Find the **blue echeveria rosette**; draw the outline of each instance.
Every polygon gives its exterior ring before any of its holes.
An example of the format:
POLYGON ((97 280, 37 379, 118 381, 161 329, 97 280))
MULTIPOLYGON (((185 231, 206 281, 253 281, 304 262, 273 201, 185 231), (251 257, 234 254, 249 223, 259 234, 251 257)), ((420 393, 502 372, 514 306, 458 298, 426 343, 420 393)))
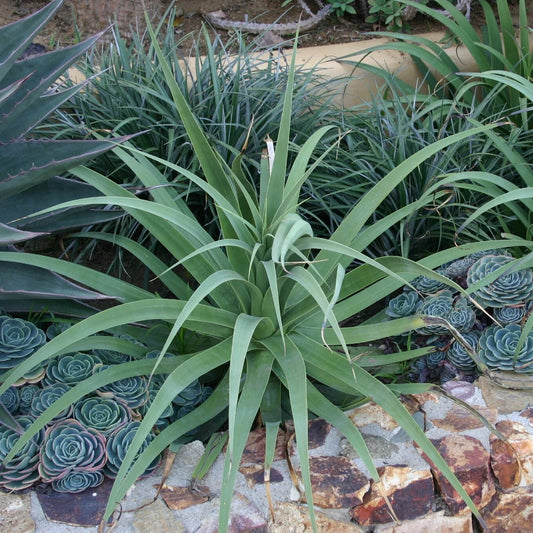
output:
MULTIPOLYGON (((131 409, 136 409, 145 404, 148 400, 148 386, 147 379, 142 376, 131 376, 108 384, 101 387, 96 392, 103 397, 116 398, 124 403, 131 409)), ((96 372, 100 372, 108 368, 105 364, 96 368, 96 372)))
POLYGON ((473 308, 467 304, 467 302, 463 299, 459 299, 453 306, 446 319, 455 329, 462 333, 470 331, 474 326, 476 319, 476 314, 473 308))
MULTIPOLYGON (((29 409, 29 413, 37 418, 40 415, 57 400, 61 398, 64 394, 70 390, 69 386, 63 383, 55 383, 37 391, 33 397, 31 405, 29 409)), ((72 405, 67 407, 55 416, 53 420, 58 420, 70 417, 72 410, 72 405)))
MULTIPOLYGON (((417 311, 417 315, 425 315, 446 319, 453 308, 454 298, 451 291, 444 290, 433 296, 427 297, 417 311)), ((433 325, 428 325, 418 329, 418 332, 423 335, 440 335, 448 333, 448 329, 443 325, 435 324, 433 325)))
POLYGON ((505 307, 495 308, 493 312, 494 313, 494 317, 499 323, 504 324, 515 323, 520 324, 527 314, 527 310, 525 306, 507 306, 505 307))
MULTIPOLYGON (((107 462, 104 471, 107 476, 114 479, 118 473, 128 449, 140 426, 140 422, 131 422, 111 433, 107 439, 107 462)), ((149 433, 140 448, 134 459, 134 462, 147 447, 154 438, 154 433, 149 433)), ((145 470, 141 477, 147 475, 155 469, 158 465, 161 457, 157 456, 145 470)))
MULTIPOLYGON (((486 307, 498 308, 503 307, 523 304, 533 298, 533 270, 527 268, 516 271, 514 270, 503 274, 487 285, 478 289, 472 294, 479 303, 486 307)), ((467 274, 467 285, 470 287, 479 282, 489 275, 504 267, 514 261, 514 258, 504 255, 486 255, 477 260, 470 268, 467 274)))
POLYGON ((93 488, 100 485, 104 479, 104 475, 101 470, 97 471, 73 470, 63 477, 52 482, 52 487, 56 492, 73 493, 79 493, 90 488, 93 488))
POLYGON ((42 381, 44 385, 49 385, 55 383, 64 383, 68 385, 74 385, 92 376, 94 368, 97 364, 103 363, 97 356, 81 352, 72 353, 64 354, 49 360, 46 370, 46 374, 42 381))
MULTIPOLYGON (((459 370, 468 374, 475 373, 477 366, 475 362, 462 344, 456 340, 454 340, 446 353, 447 359, 459 370)), ((477 351, 480 333, 476 331, 472 331, 461 334, 463 338, 474 351, 477 351)))
POLYGON ((106 441, 104 436, 95 430, 85 427, 79 422, 73 419, 64 419, 46 429, 43 443, 40 454, 39 472, 44 482, 52 482, 65 477, 72 472, 97 472, 102 470, 106 461, 106 441))
POLYGON ((390 300, 386 309, 385 312, 390 318, 402 318, 414 315, 422 303, 422 299, 417 292, 409 290, 410 291, 405 291, 390 300))
MULTIPOLYGON (((32 439, 25 443, 19 452, 9 461, 5 464, 1 464, 0 469, 0 486, 12 491, 27 489, 40 479, 40 475, 38 469, 40 458, 39 454, 41 445, 44 437, 44 429, 41 429, 32 439)), ((4 425, 0 425, 0 462, 3 462, 6 457, 20 438, 20 434, 4 425)), ((36 420, 32 416, 20 415, 14 418, 24 431, 36 420)))
POLYGON ((106 436, 127 423, 132 421, 131 412, 127 406, 121 402, 115 399, 96 396, 92 397, 83 398, 75 403, 72 416, 86 427, 94 429, 106 436))
POLYGON ((45 333, 31 322, 17 318, 12 318, 8 316, 0 316, 0 369, 9 369, 14 367, 19 363, 29 357, 47 342, 45 333))
POLYGON ((0 396, 0 402, 12 415, 17 414, 19 409, 20 403, 20 392, 18 388, 11 386, 0 396))
MULTIPOLYGON (((425 276, 418 276, 410 282, 416 290, 425 295, 433 295, 445 289, 448 289, 449 287, 445 282, 438 280, 425 276)), ((440 268, 435 270, 436 273, 448 278, 445 268, 440 268)))
POLYGON ((28 384, 21 387, 19 391, 20 400, 19 409, 21 414, 25 414, 29 412, 34 396, 41 390, 41 387, 34 384, 28 384))
POLYGON ((487 328, 483 331, 479 340, 479 356, 482 362, 486 364, 489 369, 495 369, 528 373, 533 373, 533 332, 529 332, 521 349, 516 356, 516 350, 523 329, 517 324, 512 323, 504 326, 492 325, 487 328))

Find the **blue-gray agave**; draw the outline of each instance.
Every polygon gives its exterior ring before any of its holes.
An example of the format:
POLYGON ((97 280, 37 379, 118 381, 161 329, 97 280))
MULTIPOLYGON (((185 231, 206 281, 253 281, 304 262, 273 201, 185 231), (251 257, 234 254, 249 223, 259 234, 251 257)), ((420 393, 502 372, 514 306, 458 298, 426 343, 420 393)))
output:
POLYGON ((479 357, 490 369, 511 370, 519 372, 533 372, 533 331, 529 332, 521 349, 516 353, 522 331, 520 325, 512 323, 504 326, 492 325, 487 328, 483 331, 479 340, 479 357))
MULTIPOLYGON (((491 283, 475 291, 473 295, 478 302, 484 306, 496 308, 523 304, 533 298, 533 272, 530 268, 521 270, 508 272, 501 275, 491 283)), ((469 287, 482 280, 489 275, 513 261, 512 257, 505 255, 486 255, 477 260, 470 268, 467 274, 467 284, 469 287)))

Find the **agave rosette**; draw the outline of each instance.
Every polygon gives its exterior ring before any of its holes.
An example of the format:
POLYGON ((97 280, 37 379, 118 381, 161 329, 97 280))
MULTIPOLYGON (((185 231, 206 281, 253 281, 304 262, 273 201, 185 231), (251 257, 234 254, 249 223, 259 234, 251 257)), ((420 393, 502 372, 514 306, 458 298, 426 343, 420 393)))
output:
POLYGON ((115 398, 114 399, 96 396, 84 398, 78 401, 74 406, 72 417, 81 423, 87 428, 91 428, 106 436, 118 428, 124 425, 132 420, 131 412, 127 406, 115 398))
MULTIPOLYGON (((14 457, 5 463, 0 467, 0 485, 8 490, 22 490, 30 487, 40 479, 38 468, 40 459, 39 455, 40 449, 44 436, 44 429, 41 429, 38 433, 19 450, 14 457)), ((13 447, 20 436, 16 431, 4 425, 0 425, 0 461, 4 461, 8 453, 13 447)), ((24 431, 34 422, 35 418, 25 415, 19 415, 14 418, 24 431)))
MULTIPOLYGON (((511 271, 505 272, 487 285, 474 291, 472 295, 478 302, 486 307, 498 308, 523 304, 533 298, 533 270, 529 268, 525 268, 520 270, 514 270, 510 268, 511 271)), ((467 275, 467 284, 469 288, 501 268, 513 262, 513 258, 507 255, 485 255, 476 261, 469 269, 467 275)))
MULTIPOLYGON (((133 421, 129 423, 113 432, 107 439, 107 462, 104 469, 106 475, 111 478, 115 478, 120 468, 133 439, 141 423, 133 421)), ((158 455, 145 470, 142 475, 146 476, 158 466, 160 459, 158 455)), ((146 437, 141 447, 137 453, 141 454, 154 438, 153 433, 149 433, 146 437)))
POLYGON ((490 326, 483 331, 479 340, 479 358, 491 369, 495 369, 528 373, 533 372, 533 331, 530 331, 525 338, 525 342, 517 352, 522 331, 521 325, 511 323, 504 326, 494 325, 490 326))
POLYGON ((83 426, 80 422, 72 419, 66 419, 58 422, 46 429, 40 455, 39 472, 44 482, 52 482, 63 478, 72 472, 97 472, 102 470, 106 462, 106 441, 104 436, 97 431, 83 426))
POLYGON ((55 383, 64 383, 68 385, 74 385, 91 376, 96 365, 103 363, 97 356, 82 352, 61 355, 49 361, 46 370, 46 374, 43 380, 43 384, 47 385, 55 383))

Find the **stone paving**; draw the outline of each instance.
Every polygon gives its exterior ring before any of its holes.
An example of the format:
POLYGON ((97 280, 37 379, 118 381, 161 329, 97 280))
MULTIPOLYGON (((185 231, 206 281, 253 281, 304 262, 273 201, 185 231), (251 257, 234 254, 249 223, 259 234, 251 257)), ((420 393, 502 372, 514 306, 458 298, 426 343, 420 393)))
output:
MULTIPOLYGON (((502 389, 484 377, 475 383, 451 382, 446 385, 447 392, 476 409, 484 419, 446 397, 432 393, 405 398, 404 404, 447 461, 480 511, 484 524, 475 519, 453 488, 388 414, 373 402, 348 412, 349 417, 361 431, 381 476, 380 484, 374 483, 357 453, 337 431, 320 418, 309 422, 310 467, 319 532, 374 532, 379 533, 444 532, 457 533, 530 531, 533 518, 533 406, 533 392, 502 389), (488 430, 492 424, 499 436, 488 430)), ((218 499, 223 469, 223 456, 219 457, 199 486, 191 490, 192 473, 204 450, 202 442, 192 442, 181 449, 175 457, 165 483, 157 493, 162 477, 163 466, 149 477, 138 482, 122 503, 122 512, 115 524, 107 529, 116 533, 183 532, 217 533, 218 499)), ((270 477, 270 487, 273 503, 273 518, 269 507, 263 475, 264 431, 260 429, 251 432, 241 465, 232 506, 231 531, 235 533, 306 533, 311 531, 306 506, 300 492, 299 470, 295 442, 289 425, 287 433, 280 433, 270 477)), ((99 528, 76 520, 76 509, 88 507, 94 501, 105 501, 106 485, 56 505, 69 514, 68 524, 53 521, 45 499, 35 491, 28 494, 0 494, 0 532, 19 533, 96 533, 99 528)))

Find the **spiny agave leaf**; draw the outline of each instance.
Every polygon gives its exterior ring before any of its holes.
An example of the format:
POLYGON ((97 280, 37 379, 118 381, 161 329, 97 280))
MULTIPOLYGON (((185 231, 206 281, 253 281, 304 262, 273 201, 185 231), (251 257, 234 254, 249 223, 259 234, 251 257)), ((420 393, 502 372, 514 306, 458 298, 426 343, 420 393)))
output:
POLYGON ((4 75, 9 69, 9 65, 15 62, 15 61, 32 41, 36 34, 40 31, 42 27, 53 15, 61 5, 64 0, 54 0, 45 7, 29 16, 0 28, 0 82, 4 75), (18 43, 14 48, 11 43, 18 43))
POLYGON ((48 270, 28 265, 4 262, 0 271, 0 301, 4 299, 28 299, 39 298, 95 300, 113 298, 100 293, 86 289, 48 270))
POLYGON ((0 170, 0 194, 3 200, 38 184, 56 175, 88 160, 110 149, 118 143, 128 140, 131 136, 108 140, 36 140, 11 142, 0 145, 0 159, 2 163, 0 170))
MULTIPOLYGON (((0 245, 4 245, 11 244, 24 241, 40 236, 47 234, 42 232, 29 232, 11 228, 1 223, 0 224, 0 245)), ((0 206, 0 214, 2 208, 0 206)))

